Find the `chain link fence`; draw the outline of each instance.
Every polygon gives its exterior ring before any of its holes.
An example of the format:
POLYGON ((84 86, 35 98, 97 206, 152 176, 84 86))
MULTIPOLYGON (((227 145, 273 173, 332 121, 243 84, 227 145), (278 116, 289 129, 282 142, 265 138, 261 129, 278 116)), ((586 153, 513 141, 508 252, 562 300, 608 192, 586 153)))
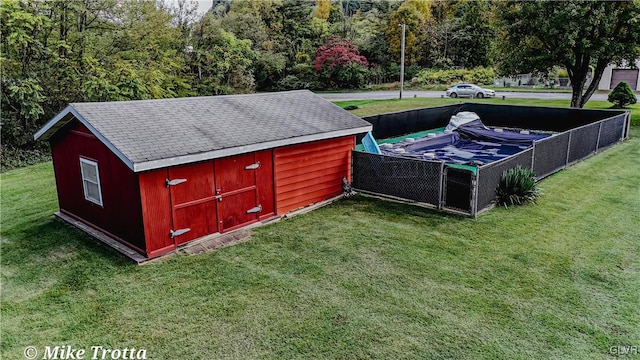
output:
POLYGON ((442 180, 443 162, 433 161, 427 161, 353 151, 352 155, 353 179, 352 184, 355 189, 372 193, 390 196, 431 205, 439 208, 442 189, 442 180))
POLYGON ((565 132, 534 142, 533 148, 534 158, 533 170, 537 178, 541 179, 565 168, 567 161, 567 154, 569 147, 570 132, 565 132))
POLYGON ((499 161, 478 167, 476 172, 447 166, 443 161, 431 161, 353 151, 353 187, 361 191, 429 205, 435 208, 476 216, 480 212, 491 207, 495 201, 496 191, 504 171, 519 166, 532 169, 539 180, 616 143, 624 140, 630 120, 628 112, 573 109, 560 109, 551 118, 555 119, 562 115, 571 117, 567 123, 574 127, 567 129, 567 124, 550 123, 547 119, 536 123, 531 115, 541 116, 555 109, 492 105, 463 104, 453 106, 413 110, 400 113, 376 115, 365 119, 374 124, 374 135, 378 126, 378 138, 395 136, 442 126, 446 118, 459 111, 483 112, 487 125, 494 125, 526 128, 521 125, 526 123, 537 130, 560 131, 552 136, 536 141, 531 148, 499 161), (498 121, 491 121, 491 115, 500 113, 502 107, 506 112, 497 117, 498 121), (516 117, 518 108, 524 116, 516 117), (514 117, 508 123, 506 114, 514 117))
POLYGON ((513 155, 500 161, 485 165, 478 168, 477 195, 477 199, 476 212, 479 212, 487 208, 491 207, 496 198, 496 190, 505 171, 519 166, 530 169, 532 169, 533 149, 531 148, 513 155))
POLYGON ((619 115, 610 119, 604 120, 602 122, 598 144, 598 152, 602 149, 606 148, 622 140, 624 136, 625 126, 625 116, 619 115))

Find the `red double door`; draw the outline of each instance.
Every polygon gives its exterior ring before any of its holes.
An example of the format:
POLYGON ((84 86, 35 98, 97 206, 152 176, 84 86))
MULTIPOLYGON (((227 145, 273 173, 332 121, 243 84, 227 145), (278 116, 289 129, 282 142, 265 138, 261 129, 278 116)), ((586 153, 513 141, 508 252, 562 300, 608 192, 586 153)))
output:
POLYGON ((170 168, 168 174, 167 185, 170 191, 170 196, 172 215, 172 229, 170 233, 177 245, 217 232, 222 233, 250 224, 273 214, 273 186, 272 151, 246 154, 204 162, 184 165, 170 168))

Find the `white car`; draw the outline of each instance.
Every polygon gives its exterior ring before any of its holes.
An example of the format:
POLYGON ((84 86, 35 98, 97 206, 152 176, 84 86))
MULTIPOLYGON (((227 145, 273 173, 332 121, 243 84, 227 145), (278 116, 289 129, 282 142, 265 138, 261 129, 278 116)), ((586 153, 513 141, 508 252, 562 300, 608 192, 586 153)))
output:
POLYGON ((473 84, 459 84, 451 87, 446 90, 446 96, 454 98, 467 96, 470 97, 484 98, 487 97, 495 97, 495 91, 490 89, 485 89, 473 84))

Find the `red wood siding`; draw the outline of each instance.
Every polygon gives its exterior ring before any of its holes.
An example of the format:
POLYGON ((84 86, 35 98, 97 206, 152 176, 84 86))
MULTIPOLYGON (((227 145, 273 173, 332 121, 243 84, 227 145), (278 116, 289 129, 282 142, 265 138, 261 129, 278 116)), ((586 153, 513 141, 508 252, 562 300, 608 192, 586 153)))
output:
POLYGON ((147 256, 154 257, 173 250, 179 245, 205 235, 232 230, 274 216, 273 175, 273 152, 269 150, 256 153, 247 154, 144 172, 139 175, 145 234, 147 242, 147 256), (166 179, 186 179, 187 181, 170 187, 166 187, 166 179), (173 238, 169 236, 171 230, 185 229, 189 227, 190 231, 173 238), (261 212, 247 214, 247 210, 259 205, 263 206, 261 212), (244 168, 259 161, 261 166, 257 170, 244 168), (215 197, 220 195, 220 201, 215 197))
POLYGON ((172 221, 170 193, 166 186, 165 181, 168 177, 168 172, 166 168, 139 173, 139 182, 143 214, 144 230, 146 241, 147 257, 154 257, 175 249, 176 247, 174 240, 170 238, 169 233, 172 228, 172 221))
POLYGON ((139 251, 145 249, 141 202, 137 176, 103 144, 92 135, 88 129, 78 122, 72 122, 51 140, 51 146, 60 210, 65 212, 90 224, 112 235, 121 241, 127 242, 139 251), (103 206, 98 205, 85 199, 84 194, 80 166, 80 157, 97 162, 101 187, 103 206))
POLYGON ((259 213, 255 212, 247 213, 247 210, 254 208, 259 204, 257 181, 257 173, 261 171, 262 166, 252 170, 252 166, 257 166, 256 153, 249 153, 215 160, 216 176, 215 187, 216 185, 216 195, 221 197, 218 203, 219 232, 226 232, 246 225, 258 221, 259 213))
POLYGON ((355 146, 355 136, 339 138, 283 147, 274 150, 274 168, 276 207, 276 213, 280 215, 293 210, 340 195, 342 191, 342 178, 346 177, 350 182, 351 162, 351 151, 355 146))
POLYGON ((262 220, 275 216, 274 188, 273 167, 273 151, 269 150, 256 153, 256 160, 260 162, 261 166, 259 170, 256 174, 256 181, 259 199, 259 203, 262 207, 262 212, 259 213, 259 219, 262 220))
POLYGON ((103 144, 78 122, 74 122, 61 131, 51 142, 60 206, 61 210, 102 230, 151 258, 175 250, 178 245, 209 234, 228 231, 328 199, 341 194, 343 177, 350 180, 351 162, 351 151, 355 146, 355 136, 351 136, 284 147, 276 149, 154 170, 135 174, 103 144), (80 169, 80 157, 97 162, 99 169, 103 206, 85 200, 80 169), (167 187, 166 179, 185 179, 188 181, 167 187), (188 232, 171 238, 171 231, 188 228, 188 232))
POLYGON ((171 194, 172 217, 173 221, 172 229, 176 231, 182 229, 190 229, 187 233, 174 237, 177 245, 217 232, 216 200, 214 190, 214 166, 212 161, 193 163, 168 168, 169 180, 187 181, 166 188, 171 194))

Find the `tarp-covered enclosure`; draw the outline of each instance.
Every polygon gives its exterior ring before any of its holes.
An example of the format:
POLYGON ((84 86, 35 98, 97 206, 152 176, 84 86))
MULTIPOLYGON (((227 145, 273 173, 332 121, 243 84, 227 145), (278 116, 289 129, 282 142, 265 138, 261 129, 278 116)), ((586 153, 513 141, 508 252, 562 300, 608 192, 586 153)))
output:
POLYGON ((589 110, 466 103, 441 107, 427 108, 371 116, 363 118, 374 126, 367 141, 378 140, 378 147, 368 151, 360 146, 353 154, 353 187, 361 191, 421 203, 438 209, 473 215, 491 207, 496 197, 495 191, 503 172, 517 166, 533 169, 538 180, 625 139, 628 135, 630 121, 629 112, 618 110, 589 110))

